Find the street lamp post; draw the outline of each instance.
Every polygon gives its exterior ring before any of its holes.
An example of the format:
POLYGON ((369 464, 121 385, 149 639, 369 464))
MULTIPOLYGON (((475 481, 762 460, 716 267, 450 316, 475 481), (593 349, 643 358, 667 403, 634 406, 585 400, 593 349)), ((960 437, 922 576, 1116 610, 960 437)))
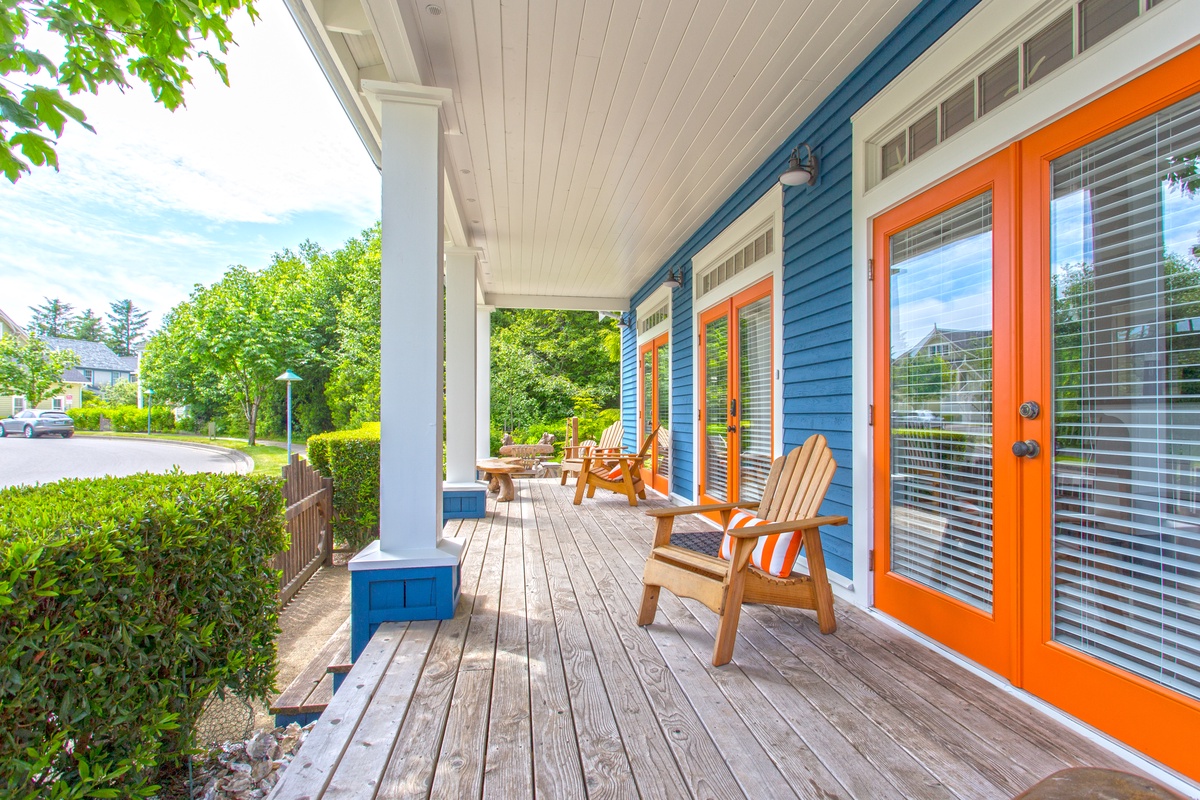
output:
POLYGON ((151 434, 152 397, 154 393, 153 389, 145 388, 142 393, 146 396, 147 424, 147 436, 151 434))
POLYGON ((287 385, 287 413, 286 417, 287 437, 287 460, 290 465, 292 453, 292 383, 296 381, 302 381, 301 377, 297 375, 289 369, 276 378, 277 381, 285 381, 287 385))

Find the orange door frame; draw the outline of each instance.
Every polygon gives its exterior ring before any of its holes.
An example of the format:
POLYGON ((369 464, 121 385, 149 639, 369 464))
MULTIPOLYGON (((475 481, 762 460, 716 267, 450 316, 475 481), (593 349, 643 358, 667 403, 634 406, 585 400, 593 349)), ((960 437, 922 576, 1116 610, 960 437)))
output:
MULTIPOLYGON (((700 479, 700 502, 724 502, 707 494, 708 481, 707 468, 707 426, 709 422, 706 414, 705 389, 707 385, 707 357, 704 331, 709 323, 724 316, 728 319, 728 351, 726 416, 724 420, 728 434, 726 450, 726 466, 727 496, 733 501, 739 499, 739 480, 737 454, 740 450, 740 391, 738 313, 740 309, 764 297, 772 297, 774 278, 767 278, 707 309, 699 317, 698 346, 699 403, 697 448, 700 479), (739 401, 735 408, 730 401, 734 399, 739 401)), ((771 370, 773 375, 776 354, 772 345, 771 370)), ((774 426, 774 396, 772 396, 771 421, 774 426)), ((771 328, 774 332, 774 307, 771 311, 771 328)))
POLYGON ((1012 211, 1015 162, 1015 146, 983 161, 877 218, 874 227, 874 257, 878 268, 874 288, 875 341, 874 388, 875 538, 877 557, 874 588, 877 607, 1005 677, 1013 676, 1016 606, 1017 516, 1009 499, 1015 491, 1016 459, 1009 451, 1017 405, 1009 377, 1016 374, 1015 315, 1013 284, 1016 234, 1012 211), (988 613, 891 571, 891 408, 890 276, 889 237, 989 190, 993 192, 993 525, 993 609, 988 613))

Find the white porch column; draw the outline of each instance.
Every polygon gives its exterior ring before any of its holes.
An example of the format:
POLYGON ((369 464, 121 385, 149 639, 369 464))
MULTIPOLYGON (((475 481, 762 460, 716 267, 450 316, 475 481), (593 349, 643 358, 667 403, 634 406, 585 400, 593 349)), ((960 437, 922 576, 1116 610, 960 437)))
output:
POLYGON ((476 259, 479 248, 447 248, 445 254, 446 296, 446 483, 454 485, 474 484, 475 476, 477 374, 476 355, 476 259))
POLYGON ((477 438, 476 451, 477 458, 483 459, 490 456, 491 376, 490 348, 491 316, 494 306, 477 306, 476 338, 476 366, 477 370, 476 387, 477 394, 476 405, 477 420, 476 425, 476 434, 477 438))
POLYGON ((382 132, 381 387, 380 538, 352 559, 352 651, 356 656, 380 620, 445 618, 457 599, 457 570, 462 543, 442 538, 443 269, 442 142, 439 108, 452 97, 449 89, 364 80, 363 87, 380 120, 382 132), (425 580, 424 596, 417 605, 418 591, 404 588, 408 581, 425 580), (432 592, 427 588, 430 577, 439 582, 432 592))

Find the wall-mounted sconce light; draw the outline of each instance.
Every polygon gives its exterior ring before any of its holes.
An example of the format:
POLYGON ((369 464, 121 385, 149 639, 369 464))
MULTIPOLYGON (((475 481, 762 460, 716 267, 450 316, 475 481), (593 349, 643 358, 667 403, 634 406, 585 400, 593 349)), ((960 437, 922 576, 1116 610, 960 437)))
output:
POLYGON ((683 273, 681 267, 677 274, 674 270, 669 270, 668 275, 661 285, 673 289, 681 287, 683 283, 683 273))
POLYGON ((625 328, 632 328, 634 324, 634 318, 631 312, 622 313, 618 318, 618 326, 625 328))
POLYGON ((779 178, 781 184, 789 186, 814 185, 817 179, 819 166, 818 159, 809 144, 803 143, 792 150, 789 160, 789 167, 779 178), (800 153, 801 147, 807 151, 807 160, 801 160, 800 153))

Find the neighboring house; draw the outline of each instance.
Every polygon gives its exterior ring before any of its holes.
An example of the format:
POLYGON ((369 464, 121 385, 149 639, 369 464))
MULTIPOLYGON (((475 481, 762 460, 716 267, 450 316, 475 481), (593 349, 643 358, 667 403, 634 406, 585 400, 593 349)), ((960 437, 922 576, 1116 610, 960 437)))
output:
MULTIPOLYGON (((893 408, 893 415, 915 412, 918 408, 935 412, 951 427, 957 424, 976 426, 990 421, 991 407, 990 353, 992 345, 992 332, 988 330, 964 330, 935 327, 915 346, 893 361, 893 376, 906 364, 939 358, 945 364, 941 373, 949 378, 948 385, 939 385, 937 397, 912 404, 912 408, 893 408)), ((904 396, 903 387, 896 386, 893 392, 893 397, 904 396)))
POLYGON ((104 343, 53 337, 47 337, 45 341, 53 349, 59 351, 72 351, 76 356, 78 370, 88 390, 98 392, 104 387, 125 381, 135 380, 137 369, 137 356, 122 357, 117 355, 104 343))
MULTIPOLYGON (((59 395, 42 401, 36 408, 44 409, 65 410, 80 406, 83 391, 88 382, 83 373, 75 368, 64 372, 62 378, 64 389, 59 395)), ((0 394, 0 418, 7 417, 24 410, 28 407, 24 397, 0 394)), ((0 309, 0 337, 13 336, 23 339, 28 335, 9 315, 0 309)))

